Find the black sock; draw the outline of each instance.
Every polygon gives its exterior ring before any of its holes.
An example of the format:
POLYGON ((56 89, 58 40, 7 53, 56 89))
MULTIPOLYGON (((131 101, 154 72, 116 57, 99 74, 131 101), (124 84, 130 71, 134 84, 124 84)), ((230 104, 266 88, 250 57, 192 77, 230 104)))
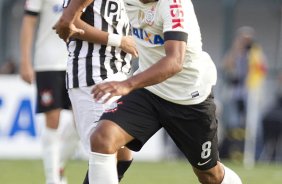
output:
POLYGON ((119 182, 120 182, 124 175, 124 174, 130 166, 132 162, 132 160, 124 160, 122 161, 118 161, 117 164, 117 169, 119 182))
POLYGON ((88 175, 88 169, 84 179, 83 184, 89 184, 88 175))

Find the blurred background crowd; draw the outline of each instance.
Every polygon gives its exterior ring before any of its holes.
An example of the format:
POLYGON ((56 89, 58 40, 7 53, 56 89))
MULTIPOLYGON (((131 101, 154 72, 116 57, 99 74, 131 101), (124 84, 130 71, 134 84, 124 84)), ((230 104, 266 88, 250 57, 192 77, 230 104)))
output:
MULTIPOLYGON (((218 83, 214 90, 217 104, 218 116, 220 128, 219 135, 221 157, 243 162, 251 165, 256 161, 273 162, 282 163, 282 0, 193 0, 194 5, 201 29, 204 45, 203 49, 209 53, 213 59, 218 69, 218 83)), ((23 14, 24 0, 0 0, 0 74, 0 96, 1 94, 1 79, 5 75, 11 74, 18 75, 19 59, 19 40, 20 30, 23 14)), ((164 141, 166 145, 166 158, 178 158, 182 156, 170 141, 164 134, 164 141)))

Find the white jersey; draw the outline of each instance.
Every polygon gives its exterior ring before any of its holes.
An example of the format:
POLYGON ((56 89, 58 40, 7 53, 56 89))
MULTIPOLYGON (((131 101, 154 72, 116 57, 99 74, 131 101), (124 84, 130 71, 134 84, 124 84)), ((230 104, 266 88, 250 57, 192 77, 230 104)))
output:
POLYGON ((54 71, 52 70, 59 71, 66 70, 66 66, 67 58, 68 54, 67 49, 65 42, 58 37, 54 30, 52 30, 52 26, 57 22, 61 15, 63 8, 62 9, 63 4, 63 0, 27 0, 25 6, 25 14, 35 15, 35 16, 39 15, 40 19, 39 20, 39 25, 37 33, 35 45, 34 62, 34 69, 37 71, 54 71))
POLYGON ((139 68, 136 73, 144 71, 165 56, 164 43, 167 40, 178 40, 187 42, 187 46, 183 70, 179 73, 161 83, 151 86, 145 88, 164 99, 174 103, 186 105, 199 103, 205 100, 210 93, 212 87, 216 82, 216 69, 214 64, 209 55, 202 51, 202 46, 200 29, 197 20, 192 2, 189 0, 161 0, 152 3, 144 4, 137 0, 125 0, 125 5, 132 28, 132 33, 137 44, 139 55, 139 68))

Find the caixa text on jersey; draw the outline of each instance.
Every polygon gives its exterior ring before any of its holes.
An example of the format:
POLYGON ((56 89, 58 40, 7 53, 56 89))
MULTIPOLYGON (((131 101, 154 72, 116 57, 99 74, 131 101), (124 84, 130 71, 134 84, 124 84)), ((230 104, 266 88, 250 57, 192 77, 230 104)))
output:
POLYGON ((133 35, 134 35, 138 38, 143 40, 149 43, 156 45, 163 45, 164 43, 164 39, 160 36, 162 35, 154 34, 153 34, 144 30, 140 28, 141 29, 135 28, 133 28, 132 31, 133 31, 133 35))

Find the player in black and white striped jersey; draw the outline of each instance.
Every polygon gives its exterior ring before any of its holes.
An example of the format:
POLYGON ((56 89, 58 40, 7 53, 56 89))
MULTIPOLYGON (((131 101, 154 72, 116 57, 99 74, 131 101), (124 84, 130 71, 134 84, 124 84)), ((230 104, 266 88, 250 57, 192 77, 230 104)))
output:
MULTIPOLYGON (((68 88, 72 88, 88 86, 98 83, 118 72, 122 72, 127 75, 130 71, 130 66, 131 56, 118 47, 104 45, 81 40, 81 39, 74 38, 69 40, 68 47, 69 53, 68 68, 67 72, 68 76, 68 88)), ((127 16, 123 5, 120 1, 117 0, 113 1, 95 1, 86 8, 82 14, 81 19, 88 24, 98 29, 109 33, 127 36, 129 34, 130 28, 127 16)))
MULTIPOLYGON (((79 28, 84 30, 82 34, 76 34, 68 40, 65 40, 67 43, 69 54, 67 66, 67 74, 66 78, 68 91, 72 104, 78 132, 85 149, 90 152, 90 135, 94 130, 100 117, 104 110, 112 104, 104 104, 94 101, 91 92, 92 86, 98 83, 109 80, 125 80, 131 73, 131 54, 137 56, 137 51, 133 39, 130 35, 130 28, 129 21, 126 14, 123 1, 119 0, 95 0, 84 9, 77 17, 74 23, 79 28)), ((121 148, 117 155, 118 163, 117 163, 119 178, 122 178, 123 174, 131 163, 132 159, 131 152, 126 148, 121 148)), ((67 7, 70 1, 64 1, 64 7, 67 7)), ((88 176, 84 182, 88 184, 88 176)))

